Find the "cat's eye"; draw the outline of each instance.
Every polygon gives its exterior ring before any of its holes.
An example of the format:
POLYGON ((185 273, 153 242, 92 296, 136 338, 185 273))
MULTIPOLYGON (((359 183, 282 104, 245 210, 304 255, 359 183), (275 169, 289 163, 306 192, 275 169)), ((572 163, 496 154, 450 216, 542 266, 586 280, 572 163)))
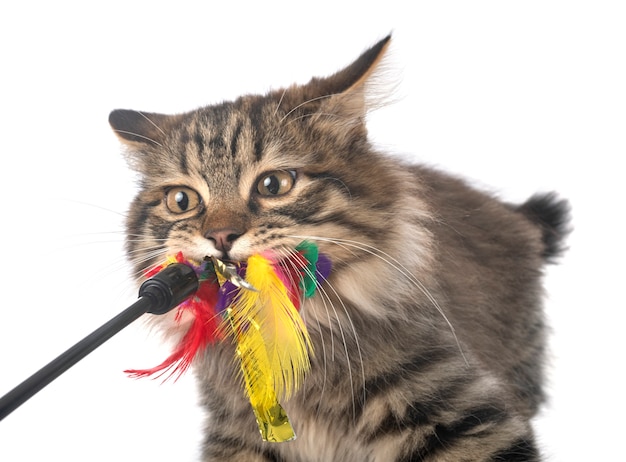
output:
POLYGON ((174 187, 166 190, 165 203, 169 211, 176 214, 180 214, 192 211, 200 205, 200 198, 198 193, 192 189, 187 187, 174 187))
POLYGON ((292 170, 278 170, 262 175, 257 184, 257 193, 263 196, 279 196, 288 193, 294 186, 296 178, 296 172, 292 170))

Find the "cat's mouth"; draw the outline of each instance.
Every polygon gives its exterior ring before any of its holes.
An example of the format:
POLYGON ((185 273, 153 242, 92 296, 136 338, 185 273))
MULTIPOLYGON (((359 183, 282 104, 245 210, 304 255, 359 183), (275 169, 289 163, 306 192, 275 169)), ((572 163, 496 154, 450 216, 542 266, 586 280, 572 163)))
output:
POLYGON ((207 259, 212 263, 216 273, 224 280, 228 281, 237 287, 257 292, 259 291, 238 273, 240 273, 241 264, 232 261, 219 259, 215 257, 205 257, 205 261, 207 259))

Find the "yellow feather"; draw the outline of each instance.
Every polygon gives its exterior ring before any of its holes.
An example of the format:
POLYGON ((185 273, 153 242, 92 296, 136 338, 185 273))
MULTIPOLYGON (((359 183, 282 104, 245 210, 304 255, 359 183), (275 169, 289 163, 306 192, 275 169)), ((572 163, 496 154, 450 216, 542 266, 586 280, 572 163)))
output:
POLYGON ((291 301, 286 288, 274 271, 271 261, 260 255, 253 255, 248 259, 246 271, 246 280, 259 291, 240 290, 228 311, 227 318, 237 345, 237 350, 246 390, 258 421, 263 438, 269 441, 286 441, 295 437, 286 415, 278 401, 292 396, 302 384, 305 374, 310 368, 309 353, 312 347, 305 325, 291 301))

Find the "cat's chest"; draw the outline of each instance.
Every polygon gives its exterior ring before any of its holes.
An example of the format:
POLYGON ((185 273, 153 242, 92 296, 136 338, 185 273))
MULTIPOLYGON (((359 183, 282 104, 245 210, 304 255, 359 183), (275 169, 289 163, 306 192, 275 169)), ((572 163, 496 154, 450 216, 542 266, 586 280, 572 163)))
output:
POLYGON ((345 429, 340 430, 331 422, 308 416, 300 416, 296 411, 293 416, 297 434, 297 438, 293 441, 281 444, 279 450, 286 459, 301 462, 324 460, 341 460, 345 462, 367 462, 371 460, 361 449, 361 445, 355 441, 354 435, 345 433, 345 429), (350 451, 346 451, 347 447, 355 448, 350 451))
POLYGON ((348 428, 330 420, 326 420, 316 416, 300 416, 297 412, 293 412, 297 435, 296 439, 287 443, 280 443, 279 451, 285 459, 300 462, 331 461, 354 462, 382 462, 390 460, 398 450, 393 445, 382 442, 374 446, 364 445, 362 440, 356 435, 356 427, 348 428))

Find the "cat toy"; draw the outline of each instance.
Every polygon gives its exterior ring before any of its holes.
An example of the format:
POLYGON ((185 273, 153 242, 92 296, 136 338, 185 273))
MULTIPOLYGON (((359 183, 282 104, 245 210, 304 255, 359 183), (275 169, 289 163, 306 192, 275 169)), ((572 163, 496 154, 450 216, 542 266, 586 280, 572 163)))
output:
POLYGON ((145 313, 160 314, 165 314, 197 291, 199 285, 197 277, 192 268, 181 263, 169 266, 152 278, 145 281, 141 286, 139 292, 139 300, 66 351, 0 398, 0 420, 2 420, 20 406, 71 367, 128 325, 145 313))
POLYGON ((313 296, 317 286, 330 273, 330 262, 312 243, 304 242, 285 258, 275 252, 252 255, 245 262, 237 264, 224 262, 216 258, 206 259, 202 262, 193 262, 180 253, 148 271, 147 277, 157 274, 174 263, 185 264, 193 268, 200 282, 197 292, 178 307, 174 322, 181 322, 185 313, 192 313, 193 320, 187 331, 169 357, 159 365, 150 369, 125 371, 134 377, 179 377, 188 369, 195 357, 213 343, 230 339, 234 343, 244 388, 257 421, 262 438, 271 442, 284 442, 295 438, 295 433, 280 402, 288 398, 299 389, 310 366, 309 354, 314 351, 305 325, 298 312, 301 300, 313 296))
POLYGON ((180 253, 150 270, 139 290, 139 300, 59 356, 9 392, 0 398, 0 421, 88 354, 145 313, 162 315, 178 307, 175 319, 178 323, 186 312, 194 317, 187 331, 171 355, 161 364, 151 369, 126 371, 133 377, 157 376, 178 377, 188 369, 196 356, 204 352, 206 347, 215 342, 231 340, 234 344, 243 384, 264 440, 274 442, 289 441, 296 436, 280 401, 289 398, 299 389, 310 366, 311 341, 298 311, 302 300, 314 295, 317 286, 328 277, 331 269, 330 259, 318 252, 316 244, 304 241, 290 254, 282 256, 275 252, 253 255, 244 263, 230 263, 212 257, 198 263, 187 259, 180 253))

